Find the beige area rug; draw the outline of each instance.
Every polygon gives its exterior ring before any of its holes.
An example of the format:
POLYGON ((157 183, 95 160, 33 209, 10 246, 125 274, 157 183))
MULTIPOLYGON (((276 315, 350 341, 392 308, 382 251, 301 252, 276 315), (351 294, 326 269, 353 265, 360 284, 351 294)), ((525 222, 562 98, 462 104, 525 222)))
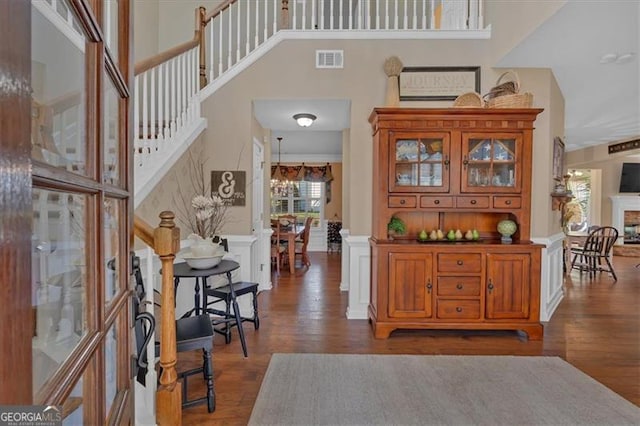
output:
POLYGON ((250 418, 249 425, 636 425, 640 424, 640 408, 631 403, 561 359, 556 357, 477 356, 360 355, 297 354, 273 354, 250 418))

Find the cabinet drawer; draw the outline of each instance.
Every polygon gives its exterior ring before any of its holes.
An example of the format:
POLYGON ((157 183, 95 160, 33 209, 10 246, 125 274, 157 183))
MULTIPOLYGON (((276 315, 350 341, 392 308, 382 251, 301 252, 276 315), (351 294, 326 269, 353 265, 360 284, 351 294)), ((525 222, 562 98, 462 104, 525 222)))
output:
POLYGON ((437 318, 442 319, 480 319, 480 300, 438 299, 437 302, 437 318))
POLYGON ((389 196, 388 203, 389 207, 402 208, 416 208, 417 204, 415 196, 389 196))
POLYGON ((420 197, 420 207, 425 208, 449 208, 453 207, 453 197, 424 196, 420 197))
POLYGON ((467 208, 488 208, 490 204, 489 196, 465 196, 461 197, 456 197, 456 207, 467 208))
POLYGON ((521 197, 499 196, 495 196, 493 199, 493 208, 521 208, 521 197))
POLYGON ((438 277, 437 294, 440 296, 480 296, 480 277, 438 277))
POLYGON ((440 253, 438 256, 438 272, 481 272, 481 253, 440 253))

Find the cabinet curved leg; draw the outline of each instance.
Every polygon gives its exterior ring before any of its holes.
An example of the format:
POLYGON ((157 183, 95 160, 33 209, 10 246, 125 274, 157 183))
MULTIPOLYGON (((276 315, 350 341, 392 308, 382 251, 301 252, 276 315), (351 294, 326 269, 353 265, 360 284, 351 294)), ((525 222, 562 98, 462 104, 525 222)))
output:
POLYGON ((533 325, 522 327, 521 330, 527 333, 529 341, 530 340, 535 341, 542 340, 543 336, 543 332, 544 328, 541 324, 536 324, 538 325, 533 325))
POLYGON ((398 328, 393 325, 385 325, 379 324, 372 320, 371 323, 373 328, 374 338, 379 339, 388 339, 392 331, 398 328))

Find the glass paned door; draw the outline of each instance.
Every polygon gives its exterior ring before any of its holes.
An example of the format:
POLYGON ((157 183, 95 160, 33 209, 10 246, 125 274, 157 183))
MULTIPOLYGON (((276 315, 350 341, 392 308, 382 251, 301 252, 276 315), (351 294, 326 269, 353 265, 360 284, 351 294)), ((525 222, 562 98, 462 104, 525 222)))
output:
MULTIPOLYGON (((129 89, 132 64, 125 60, 118 68, 117 57, 128 58, 131 44, 127 28, 132 1, 33 0, 13 3, 8 8, 0 1, 0 17, 7 25, 0 29, 0 34, 23 34, 14 41, 26 45, 16 52, 14 62, 28 65, 15 79, 25 84, 25 109, 18 119, 0 110, 0 122, 13 121, 12 127, 21 131, 20 141, 31 139, 31 145, 24 148, 24 157, 31 153, 30 161, 20 167, 29 171, 20 195, 29 202, 21 234, 28 237, 20 246, 24 251, 21 261, 32 264, 29 289, 15 304, 24 307, 15 318, 14 335, 22 334, 26 340, 10 341, 29 355, 18 369, 25 379, 0 385, 5 396, 9 385, 21 391, 16 403, 62 406, 65 414, 64 424, 107 424, 127 424, 131 419, 131 398, 126 397, 131 381, 128 376, 129 330, 128 257, 131 238, 127 214, 130 210, 131 190, 130 133, 126 129, 130 106, 129 89), (23 17, 13 22, 13 15, 23 17)), ((6 270, 11 264, 0 256, 0 266, 6 270)), ((6 372, 7 362, 0 356, 0 364, 6 372)))
POLYGON ((86 57, 85 53, 87 40, 69 6, 65 0, 56 1, 56 8, 44 1, 33 1, 31 11, 32 25, 31 58, 32 114, 31 127, 32 158, 63 169, 86 176, 86 85, 86 57))
POLYGON ((394 192, 411 192, 415 191, 444 192, 449 191, 449 139, 447 134, 436 134, 425 137, 418 137, 408 134, 396 134, 390 144, 390 165, 389 182, 390 190, 394 192))
POLYGON ((520 192, 520 183, 522 171, 520 169, 520 149, 522 142, 519 136, 503 135, 492 135, 492 137, 486 137, 475 135, 463 135, 462 180, 462 192, 503 192, 516 193, 520 192))
POLYGON ((32 343, 33 371, 33 387, 34 395, 38 393, 46 382, 66 360, 76 347, 87 331, 86 317, 87 253, 86 247, 88 214, 87 209, 88 199, 86 195, 34 188, 33 192, 32 249, 32 304, 34 324, 32 343))

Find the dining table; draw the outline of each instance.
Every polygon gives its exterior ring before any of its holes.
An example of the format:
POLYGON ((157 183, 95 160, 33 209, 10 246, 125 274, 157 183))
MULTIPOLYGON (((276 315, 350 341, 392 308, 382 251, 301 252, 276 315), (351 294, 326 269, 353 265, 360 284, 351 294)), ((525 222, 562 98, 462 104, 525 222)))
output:
POLYGON ((304 225, 296 225, 295 226, 283 227, 280 228, 280 239, 287 242, 287 249, 289 266, 289 270, 290 274, 295 274, 295 241, 298 236, 304 231, 304 225))

